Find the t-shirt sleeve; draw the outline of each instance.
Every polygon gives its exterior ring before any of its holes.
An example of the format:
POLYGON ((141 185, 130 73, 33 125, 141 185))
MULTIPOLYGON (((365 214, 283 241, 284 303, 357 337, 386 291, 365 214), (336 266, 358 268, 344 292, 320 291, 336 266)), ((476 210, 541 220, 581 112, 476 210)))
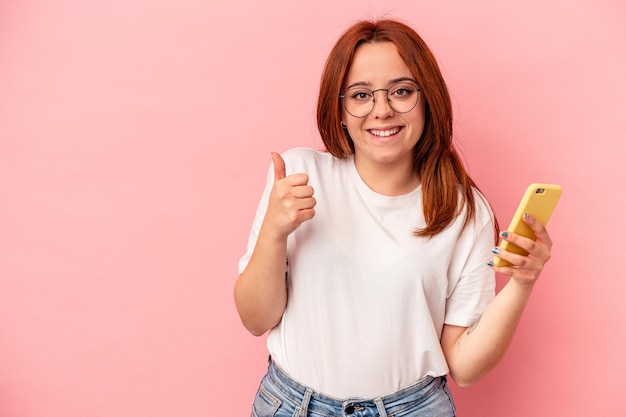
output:
POLYGON ((273 165, 271 165, 268 172, 264 189, 259 203, 253 220, 250 232, 246 251, 240 259, 238 263, 238 273, 241 274, 247 266, 255 247, 258 236, 267 208, 269 200, 269 196, 273 185, 274 180, 273 165))
POLYGON ((463 231, 456 245, 448 273, 448 280, 449 284, 444 323, 451 325, 466 327, 478 319, 495 295, 495 272, 487 264, 494 254, 490 251, 494 246, 493 223, 493 216, 491 211, 482 200, 478 197, 476 218, 463 231))

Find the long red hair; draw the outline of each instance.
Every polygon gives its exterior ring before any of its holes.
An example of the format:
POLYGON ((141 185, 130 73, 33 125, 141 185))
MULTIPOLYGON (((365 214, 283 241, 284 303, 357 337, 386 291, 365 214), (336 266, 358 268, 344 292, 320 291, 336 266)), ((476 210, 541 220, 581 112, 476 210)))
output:
MULTIPOLYGON (((352 26, 341 36, 328 56, 321 80, 317 110, 317 120, 318 128, 327 151, 338 158, 344 159, 354 152, 354 145, 346 130, 341 125, 342 110, 339 97, 344 87, 344 81, 352 62, 355 51, 361 43, 392 42, 422 89, 422 95, 426 102, 426 119, 423 133, 414 149, 413 166, 422 183, 423 205, 426 227, 415 231, 415 235, 421 237, 432 237, 446 228, 459 214, 462 208, 466 207, 465 227, 475 218, 476 206, 474 190, 478 188, 467 172, 452 142, 452 109, 449 94, 435 58, 421 37, 409 26, 394 20, 362 21, 352 26)), ((494 216, 494 236, 497 241, 498 225, 494 216)))

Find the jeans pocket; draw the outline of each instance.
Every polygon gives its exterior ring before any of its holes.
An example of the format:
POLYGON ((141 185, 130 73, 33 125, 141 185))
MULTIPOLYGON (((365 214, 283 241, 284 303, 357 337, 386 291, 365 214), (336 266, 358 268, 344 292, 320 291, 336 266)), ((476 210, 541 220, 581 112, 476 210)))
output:
POLYGON ((252 409, 252 417, 274 417, 281 404, 280 400, 265 389, 265 388, 262 384, 259 388, 255 397, 252 409))

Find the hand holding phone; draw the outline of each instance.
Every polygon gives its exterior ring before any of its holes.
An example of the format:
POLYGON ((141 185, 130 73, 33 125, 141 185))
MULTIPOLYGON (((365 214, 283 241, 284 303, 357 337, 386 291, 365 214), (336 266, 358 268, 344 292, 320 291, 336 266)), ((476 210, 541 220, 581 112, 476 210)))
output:
MULTIPOLYGON (((528 187, 517 209, 507 230, 534 240, 537 238, 534 233, 530 228, 523 220, 523 215, 526 213, 530 215, 545 226, 547 223, 561 195, 562 191, 561 185, 534 183, 528 187)), ((509 252, 519 254, 525 256, 529 253, 508 241, 502 241, 500 248, 509 252)), ((496 266, 510 266, 511 264, 495 255, 492 263, 496 266)))

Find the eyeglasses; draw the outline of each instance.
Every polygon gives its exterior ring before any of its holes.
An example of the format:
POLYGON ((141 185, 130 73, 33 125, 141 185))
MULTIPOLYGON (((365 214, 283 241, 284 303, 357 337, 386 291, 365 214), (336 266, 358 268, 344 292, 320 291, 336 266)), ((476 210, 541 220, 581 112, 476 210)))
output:
POLYGON ((363 118, 369 115, 373 111, 375 104, 375 97, 374 93, 381 91, 387 92, 387 101, 392 110, 398 113, 406 113, 411 111, 418 104, 420 93, 423 90, 412 83, 403 82, 395 85, 388 89, 384 89, 370 90, 361 86, 357 86, 347 89, 345 93, 339 96, 343 103, 345 110, 351 115, 358 118, 363 118))

